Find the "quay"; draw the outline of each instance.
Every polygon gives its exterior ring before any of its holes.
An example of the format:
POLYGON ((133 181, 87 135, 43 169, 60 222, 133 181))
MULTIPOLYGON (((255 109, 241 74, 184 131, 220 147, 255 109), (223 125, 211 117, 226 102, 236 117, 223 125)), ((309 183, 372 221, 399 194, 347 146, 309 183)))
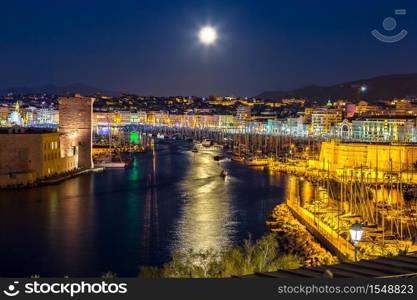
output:
POLYGON ((292 213, 308 230, 320 243, 323 246, 333 254, 340 258, 347 258, 352 261, 354 257, 354 248, 352 244, 342 237, 329 226, 321 221, 320 219, 315 217, 312 213, 307 210, 300 207, 289 201, 287 201, 287 205, 292 213))
POLYGON ((24 183, 1 186, 1 189, 14 189, 31 188, 40 186, 53 185, 57 184, 64 181, 75 177, 84 175, 93 172, 100 172, 104 170, 104 168, 98 168, 84 169, 78 170, 74 170, 65 174, 56 175, 51 177, 49 177, 32 182, 24 184, 24 183))

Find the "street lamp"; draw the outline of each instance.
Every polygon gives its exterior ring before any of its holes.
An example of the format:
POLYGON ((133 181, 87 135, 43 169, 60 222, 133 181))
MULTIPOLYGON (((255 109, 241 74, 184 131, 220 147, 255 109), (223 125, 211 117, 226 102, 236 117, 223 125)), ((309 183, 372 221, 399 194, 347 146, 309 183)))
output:
POLYGON ((355 263, 357 260, 357 253, 358 243, 361 239, 363 233, 363 229, 361 224, 358 222, 357 222, 353 224, 350 229, 351 238, 354 244, 354 257, 355 263))

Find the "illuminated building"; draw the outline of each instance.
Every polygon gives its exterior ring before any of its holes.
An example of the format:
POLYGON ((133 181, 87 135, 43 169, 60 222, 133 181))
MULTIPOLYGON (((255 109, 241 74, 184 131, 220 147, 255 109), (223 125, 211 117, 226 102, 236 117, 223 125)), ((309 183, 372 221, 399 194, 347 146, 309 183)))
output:
POLYGON ((383 118, 369 118, 354 120, 352 122, 352 134, 354 139, 365 141, 383 141, 387 142, 406 141, 411 141, 414 139, 415 119, 413 118, 391 118, 386 116, 383 118))
POLYGON ((352 137, 352 125, 349 121, 345 119, 340 125, 336 127, 337 132, 336 132, 335 136, 344 139, 351 139, 352 137))
POLYGON ((89 169, 93 167, 92 156, 92 116, 93 98, 83 97, 77 94, 72 97, 62 97, 58 98, 60 115, 59 120, 59 131, 61 135, 62 152, 63 156, 67 156, 72 153, 78 153, 79 159, 79 168, 89 169))
POLYGON ((54 119, 54 110, 52 109, 46 108, 42 108, 38 110, 37 109, 36 118, 36 123, 39 124, 52 124, 56 123, 54 119))
POLYGON ((346 116, 349 118, 353 117, 355 115, 356 109, 356 104, 349 103, 348 105, 347 103, 346 110, 346 116))
POLYGON ((287 135, 302 136, 306 136, 308 133, 308 125, 306 122, 306 117, 302 116, 297 118, 291 118, 276 120, 268 120, 265 128, 268 133, 273 134, 287 135))
POLYGON ((312 115, 312 114, 314 110, 314 108, 312 107, 306 107, 304 110, 305 115, 308 116, 312 115))
POLYGON ((196 126, 200 128, 218 128, 219 124, 219 117, 216 115, 200 115, 196 117, 196 126))
POLYGON ((119 114, 120 124, 123 125, 131 124, 132 123, 131 120, 132 113, 129 111, 120 111, 118 112, 119 114))
POLYGON ((8 122, 9 112, 9 108, 6 106, 2 107, 0 107, 0 125, 6 125, 8 122))
POLYGON ((16 126, 0 130, 0 187, 4 187, 19 184, 30 184, 36 181, 50 176, 57 175, 76 169, 78 165, 78 157, 76 153, 63 157, 60 148, 60 136, 56 129, 27 129, 16 126))
POLYGON ((288 133, 295 136, 304 136, 308 134, 308 128, 306 120, 306 117, 302 116, 295 118, 287 118, 286 125, 287 133, 288 133))
POLYGON ((239 127, 243 127, 246 126, 247 122, 250 119, 251 115, 251 108, 250 106, 246 106, 242 105, 238 107, 236 112, 237 124, 239 127))
POLYGON ((266 129, 269 133, 274 134, 279 134, 284 132, 285 130, 284 124, 284 120, 274 120, 270 119, 268 120, 267 121, 266 129))
POLYGON ((355 108, 355 114, 359 114, 360 115, 364 113, 369 113, 367 114, 373 113, 377 113, 382 110, 381 109, 381 108, 377 106, 371 106, 365 101, 359 101, 355 108))
POLYGON ((341 122, 343 116, 341 110, 336 109, 324 108, 320 108, 322 109, 317 109, 313 111, 312 116, 312 122, 311 124, 314 135, 319 135, 328 134, 330 130, 331 126, 335 125, 341 122))
POLYGON ((236 117, 232 115, 219 115, 218 118, 218 126, 221 128, 231 128, 236 127, 237 121, 236 122, 236 117))
POLYGON ((139 111, 135 113, 132 113, 131 116, 131 123, 134 124, 146 124, 146 121, 147 115, 145 111, 139 111))
POLYGON ((25 120, 26 125, 33 125, 35 123, 36 117, 36 108, 34 107, 28 107, 25 111, 25 120))
POLYGON ((316 167, 333 172, 342 171, 348 169, 369 169, 376 170, 383 172, 403 172, 407 170, 415 170, 415 164, 417 160, 417 146, 413 145, 396 145, 377 143, 343 143, 332 141, 328 142, 323 142, 321 146, 320 157, 316 167))
POLYGON ((112 112, 94 112, 93 115, 93 125, 96 126, 104 125, 107 126, 114 123, 114 113, 112 112))

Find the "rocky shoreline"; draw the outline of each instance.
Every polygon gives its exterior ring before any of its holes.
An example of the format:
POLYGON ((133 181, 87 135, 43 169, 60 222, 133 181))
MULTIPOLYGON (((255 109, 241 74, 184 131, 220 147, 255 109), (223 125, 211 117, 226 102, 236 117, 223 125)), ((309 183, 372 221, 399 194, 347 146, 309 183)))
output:
POLYGON ((325 249, 316 241, 312 235, 293 215, 286 204, 280 204, 273 209, 270 217, 266 222, 271 231, 277 233, 277 237, 280 249, 283 253, 296 255, 300 258, 300 262, 305 266, 315 266, 335 264, 339 261, 337 257, 333 256, 330 252, 325 249))

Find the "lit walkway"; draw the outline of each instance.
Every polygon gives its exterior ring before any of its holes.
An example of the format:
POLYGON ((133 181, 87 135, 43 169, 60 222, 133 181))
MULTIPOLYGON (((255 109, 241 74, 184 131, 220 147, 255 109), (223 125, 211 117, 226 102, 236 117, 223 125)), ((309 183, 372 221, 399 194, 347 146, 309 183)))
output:
POLYGON ((312 228, 308 228, 318 239, 323 238, 330 244, 335 248, 339 255, 343 255, 349 257, 347 258, 353 259, 354 255, 354 249, 353 245, 339 235, 331 228, 326 224, 322 222, 319 218, 314 216, 311 212, 292 203, 288 200, 287 204, 291 211, 298 220, 304 225, 312 228))

